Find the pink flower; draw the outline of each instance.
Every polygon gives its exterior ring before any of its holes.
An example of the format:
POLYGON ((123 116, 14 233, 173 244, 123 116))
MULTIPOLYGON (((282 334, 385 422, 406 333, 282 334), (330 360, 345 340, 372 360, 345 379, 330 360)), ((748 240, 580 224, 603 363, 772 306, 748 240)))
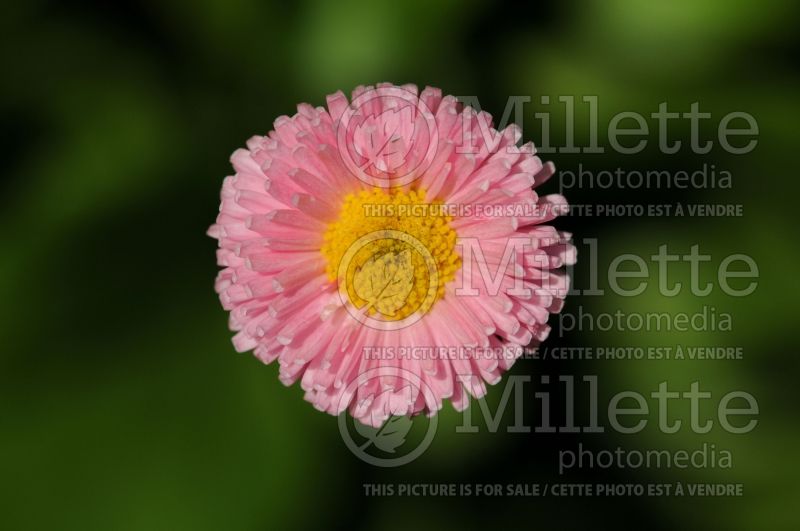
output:
POLYGON ((469 396, 482 397, 527 347, 547 338, 549 314, 561 310, 569 279, 561 267, 574 264, 577 255, 568 235, 544 224, 562 212, 567 202, 559 195, 539 196, 532 190, 552 176, 555 167, 536 158, 532 144, 517 146, 521 133, 516 125, 496 132, 487 113, 478 113, 437 89, 382 84, 354 89, 350 104, 341 91, 327 97, 327 108, 299 104, 297 115, 279 117, 267 136, 254 136, 230 158, 236 173, 223 181, 220 214, 207 233, 219 241, 216 291, 228 311, 237 351, 253 351, 265 364, 278 360, 281 381, 288 385, 300 379, 306 398, 318 409, 336 415, 346 410, 363 423, 378 427, 391 415, 435 414, 447 398, 459 410, 468 406, 469 396))

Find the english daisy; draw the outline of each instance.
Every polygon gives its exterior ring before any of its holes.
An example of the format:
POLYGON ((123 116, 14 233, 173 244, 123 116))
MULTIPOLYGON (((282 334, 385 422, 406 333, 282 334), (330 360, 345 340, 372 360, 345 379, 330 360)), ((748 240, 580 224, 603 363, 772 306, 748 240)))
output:
POLYGON ((280 380, 288 386, 299 379, 307 400, 320 410, 336 415, 346 410, 363 423, 378 427, 392 415, 435 414, 448 398, 458 411, 468 406, 470 396, 481 398, 525 350, 547 338, 549 314, 561 310, 569 279, 562 266, 575 264, 576 252, 569 235, 545 224, 564 211, 567 203, 561 195, 538 196, 533 190, 553 175, 553 164, 540 162, 531 143, 519 147, 520 129, 512 125, 499 132, 492 127, 491 116, 463 105, 435 88, 381 84, 354 89, 350 103, 341 91, 327 97, 327 108, 300 104, 294 117, 280 116, 267 136, 254 136, 230 157, 235 173, 223 181, 219 216, 207 233, 219 241, 216 288, 235 334, 232 342, 238 351, 252 351, 265 363, 278 362, 280 380), (402 374, 412 374, 421 385, 412 385, 402 374), (360 378, 379 369, 380 377, 360 378))

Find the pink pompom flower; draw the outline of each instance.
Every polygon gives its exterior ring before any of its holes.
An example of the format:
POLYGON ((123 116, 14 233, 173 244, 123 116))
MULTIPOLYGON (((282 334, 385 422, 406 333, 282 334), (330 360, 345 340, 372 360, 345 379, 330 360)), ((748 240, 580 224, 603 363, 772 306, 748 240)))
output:
POLYGON ((299 379, 306 397, 317 409, 336 415, 346 411, 363 423, 378 427, 392 415, 435 414, 448 398, 458 411, 468 406, 470 396, 481 398, 526 349, 548 337, 548 315, 561 309, 570 281, 563 267, 576 263, 576 252, 569 235, 545 224, 566 210, 566 200, 558 195, 538 196, 534 189, 554 174, 553 164, 540 162, 531 143, 519 146, 521 131, 514 125, 497 132, 488 114, 463 105, 436 88, 381 84, 355 88, 350 103, 341 91, 327 97, 327 108, 300 104, 294 117, 280 116, 267 136, 254 136, 230 157, 235 173, 222 184, 220 214, 207 233, 218 240, 217 260, 221 268, 215 286, 235 334, 232 342, 238 351, 251 351, 266 364, 278 360, 280 380, 288 386, 299 379))

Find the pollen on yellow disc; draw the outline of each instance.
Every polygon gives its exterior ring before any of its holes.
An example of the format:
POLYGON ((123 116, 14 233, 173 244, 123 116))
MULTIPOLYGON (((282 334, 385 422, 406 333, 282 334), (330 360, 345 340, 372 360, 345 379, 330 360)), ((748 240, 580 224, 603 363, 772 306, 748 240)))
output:
POLYGON ((347 296, 356 308, 365 308, 371 315, 380 314, 384 320, 399 320, 409 316, 421 307, 431 292, 435 291, 435 300, 443 296, 446 283, 452 280, 461 264, 461 257, 455 252, 456 232, 449 226, 452 220, 440 202, 427 202, 424 190, 388 190, 375 188, 346 196, 338 218, 327 227, 321 251, 327 261, 326 273, 331 281, 344 279, 347 296), (376 234, 358 249, 350 248, 368 234, 376 234), (342 261, 346 254, 349 258, 346 273, 341 275, 342 261), (397 238, 398 233, 406 234, 411 238, 397 238), (437 274, 431 275, 432 266, 437 274))

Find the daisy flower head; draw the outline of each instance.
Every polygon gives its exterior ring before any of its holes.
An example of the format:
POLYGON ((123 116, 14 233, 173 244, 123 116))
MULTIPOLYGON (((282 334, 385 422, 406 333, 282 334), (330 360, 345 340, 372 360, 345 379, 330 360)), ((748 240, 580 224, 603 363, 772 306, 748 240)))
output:
POLYGON ((320 410, 339 416, 345 410, 364 424, 379 426, 392 415, 435 414, 448 398, 456 409, 467 408, 470 396, 481 398, 526 349, 548 337, 548 315, 561 309, 570 281, 563 266, 574 265, 577 256, 569 235, 546 224, 567 209, 565 199, 558 195, 538 196, 534 189, 554 174, 553 164, 541 162, 531 144, 518 145, 522 134, 515 124, 497 132, 488 113, 475 111, 435 88, 382 84, 355 88, 349 101, 341 91, 327 97, 327 107, 300 104, 294 117, 280 116, 267 136, 254 136, 230 157, 235 173, 222 184, 220 213, 208 233, 220 242, 216 257, 221 268, 215 286, 235 334, 232 342, 238 351, 251 351, 265 363, 278 362, 280 380, 287 385, 299 380, 307 400, 320 410))

